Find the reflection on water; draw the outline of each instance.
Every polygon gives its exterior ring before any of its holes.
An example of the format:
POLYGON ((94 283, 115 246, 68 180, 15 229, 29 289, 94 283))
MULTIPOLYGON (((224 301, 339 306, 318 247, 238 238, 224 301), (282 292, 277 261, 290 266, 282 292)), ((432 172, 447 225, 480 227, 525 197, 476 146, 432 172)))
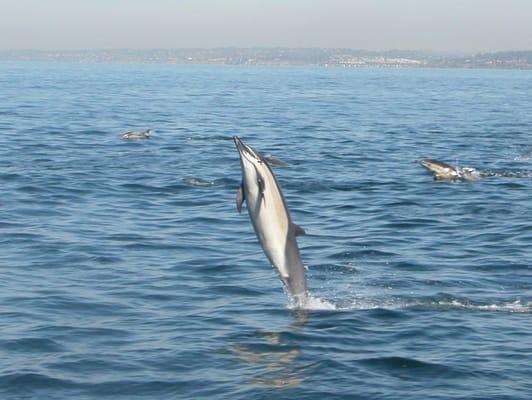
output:
POLYGON ((228 346, 229 352, 235 357, 237 361, 251 366, 253 371, 252 384, 268 388, 283 389, 294 388, 298 386, 308 378, 308 373, 320 364, 320 362, 306 363, 301 359, 302 351, 300 347, 290 341, 287 337, 294 333, 301 332, 308 318, 308 312, 304 310, 297 310, 292 312, 294 320, 284 332, 276 331, 270 332, 258 331, 250 338, 253 343, 240 343, 228 346))

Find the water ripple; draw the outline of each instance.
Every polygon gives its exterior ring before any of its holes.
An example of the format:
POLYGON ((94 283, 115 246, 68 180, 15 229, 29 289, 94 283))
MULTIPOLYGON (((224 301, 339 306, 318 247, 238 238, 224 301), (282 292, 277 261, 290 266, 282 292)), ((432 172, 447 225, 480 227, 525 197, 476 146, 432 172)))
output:
POLYGON ((173 398, 246 399, 349 398, 372 399, 530 399, 530 316, 532 312, 530 135, 532 79, 527 71, 401 70, 135 65, 1 64, 0 139, 0 398, 13 399, 166 399, 173 398), (293 219, 308 232, 298 238, 311 295, 307 309, 295 308, 259 245, 246 210, 236 212, 235 196, 241 180, 240 162, 231 137, 237 134, 259 151, 289 164, 275 170, 293 219), (487 176, 475 182, 437 182, 413 160, 429 157, 482 171, 487 176), (150 127, 157 131, 149 141, 121 141, 119 132, 150 127))

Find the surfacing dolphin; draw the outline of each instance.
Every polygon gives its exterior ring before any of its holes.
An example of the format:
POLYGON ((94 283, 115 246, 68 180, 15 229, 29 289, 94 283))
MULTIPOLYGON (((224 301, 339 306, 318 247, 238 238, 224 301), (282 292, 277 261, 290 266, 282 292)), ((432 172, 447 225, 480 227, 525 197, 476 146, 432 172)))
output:
POLYGON ((296 239, 297 236, 305 234, 304 230, 292 222, 288 208, 282 192, 269 164, 259 153, 241 141, 239 137, 233 137, 240 156, 242 172, 242 184, 237 194, 236 205, 239 213, 245 200, 249 215, 258 239, 267 257, 279 273, 280 278, 297 307, 302 307, 308 302, 308 296, 305 272, 305 268, 302 262, 296 239))
POLYGON ((281 160, 270 154, 265 154, 267 155, 262 155, 271 167, 285 167, 289 166, 289 164, 281 160))
POLYGON ((468 167, 459 168, 437 160, 431 159, 421 159, 416 161, 418 163, 429 171, 433 176, 435 180, 458 181, 463 180, 470 181, 480 179, 482 175, 476 169, 468 167))
POLYGON ((151 136, 154 131, 151 128, 143 132, 135 131, 130 131, 123 133, 120 135, 122 139, 134 140, 139 139, 149 139, 153 136, 151 136))

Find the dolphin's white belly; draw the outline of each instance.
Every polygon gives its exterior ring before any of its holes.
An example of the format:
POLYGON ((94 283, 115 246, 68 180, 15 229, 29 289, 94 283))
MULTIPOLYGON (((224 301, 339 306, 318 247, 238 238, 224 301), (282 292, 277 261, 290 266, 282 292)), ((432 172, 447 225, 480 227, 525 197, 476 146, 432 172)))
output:
POLYGON ((261 197, 263 196, 253 196, 253 198, 248 200, 248 209, 250 213, 257 213, 251 218, 254 223, 254 227, 258 238, 266 255, 284 278, 289 278, 289 273, 286 256, 287 240, 289 236, 289 231, 290 225, 289 218, 283 208, 273 206, 283 200, 275 199, 271 196, 261 197))
POLYGON ((267 257, 277 270, 288 292, 300 302, 306 297, 307 289, 306 284, 305 269, 302 263, 296 239, 297 235, 305 234, 303 230, 292 223, 291 219, 280 188, 270 167, 266 161, 252 149, 244 144, 236 136, 234 139, 240 154, 243 176, 243 181, 241 189, 237 195, 237 209, 240 210, 242 202, 246 201, 248 212, 258 239, 267 257))

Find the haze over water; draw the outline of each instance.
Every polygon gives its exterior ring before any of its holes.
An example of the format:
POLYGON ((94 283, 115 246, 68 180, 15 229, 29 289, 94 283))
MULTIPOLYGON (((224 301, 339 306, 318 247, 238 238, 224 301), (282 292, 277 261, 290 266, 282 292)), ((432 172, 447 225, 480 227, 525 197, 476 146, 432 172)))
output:
POLYGON ((343 69, 136 65, 94 65, 3 63, 0 70, 0 397, 7 399, 165 399, 174 398, 245 399, 346 398, 353 399, 531 399, 532 229, 532 71, 343 69), (239 215, 234 204, 241 173, 232 135, 290 165, 275 170, 294 220, 308 232, 298 239, 315 305, 309 310, 291 310, 275 272, 262 252, 245 211, 239 215), (493 172, 495 176, 475 182, 437 183, 414 160, 426 157, 493 172), (123 130, 155 128, 153 139, 135 142, 119 140, 123 130))
POLYGON ((346 48, 370 50, 413 49, 440 51, 460 51, 469 53, 532 49, 532 27, 530 19, 532 4, 527 0, 345 0, 280 1, 246 0, 172 0, 135 1, 126 0, 79 2, 68 0, 0 0, 0 50, 27 49, 56 50, 60 49, 173 48, 259 47, 326 48, 346 48))

